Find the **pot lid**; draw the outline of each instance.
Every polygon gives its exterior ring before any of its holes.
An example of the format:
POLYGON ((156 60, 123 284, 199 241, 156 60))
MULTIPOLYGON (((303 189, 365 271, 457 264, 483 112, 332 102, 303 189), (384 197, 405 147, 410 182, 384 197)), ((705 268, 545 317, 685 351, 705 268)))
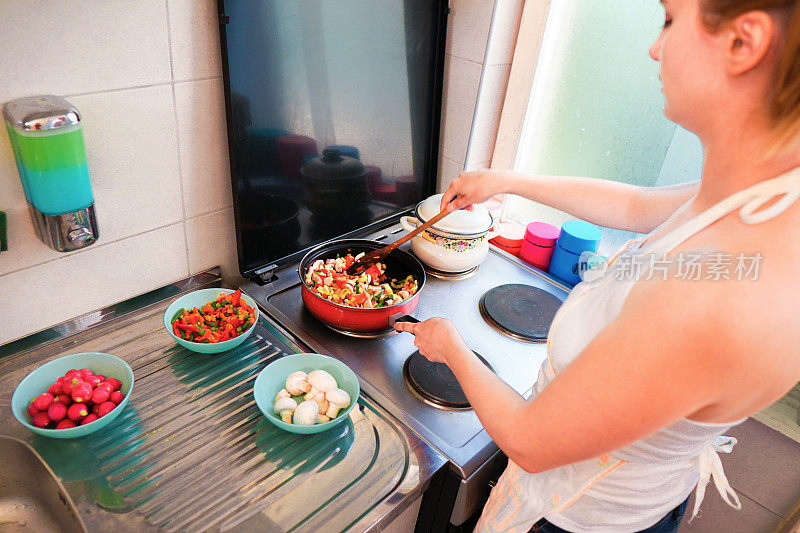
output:
MULTIPOLYGON (((449 214, 431 227, 434 229, 449 233, 461 235, 472 235, 484 233, 490 230, 493 224, 493 217, 483 205, 473 204, 472 210, 460 209, 449 214)), ((418 219, 424 222, 436 216, 440 210, 440 204, 443 194, 437 194, 427 198, 418 204, 415 211, 418 219)))
POLYGON ((325 180, 361 177, 366 175, 366 167, 358 160, 351 157, 343 156, 339 150, 335 148, 327 148, 322 151, 322 156, 309 159, 303 166, 300 171, 303 176, 314 179, 323 179, 325 180))

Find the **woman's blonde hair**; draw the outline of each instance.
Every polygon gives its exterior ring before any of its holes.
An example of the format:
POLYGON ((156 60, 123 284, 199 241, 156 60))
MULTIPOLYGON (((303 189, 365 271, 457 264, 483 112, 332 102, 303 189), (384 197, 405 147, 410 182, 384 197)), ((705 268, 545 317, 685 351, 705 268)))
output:
POLYGON ((783 44, 777 68, 770 110, 778 135, 785 142, 800 130, 800 0, 701 0, 700 4, 704 24, 712 31, 716 31, 727 21, 747 12, 758 10, 776 14, 778 19, 782 21, 784 33, 783 44))

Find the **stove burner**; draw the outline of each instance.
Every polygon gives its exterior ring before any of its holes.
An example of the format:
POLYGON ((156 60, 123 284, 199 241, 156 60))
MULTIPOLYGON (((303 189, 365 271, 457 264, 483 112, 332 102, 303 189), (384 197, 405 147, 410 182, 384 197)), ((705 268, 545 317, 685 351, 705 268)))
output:
MULTIPOLYGON (((456 281, 470 278, 476 273, 480 265, 477 265, 464 271, 456 272, 442 271, 429 266, 420 260, 426 273, 440 279, 456 281)), ((411 254, 420 259, 413 252, 411 254)))
MULTIPOLYGON (((446 364, 430 362, 416 350, 404 363, 403 372, 406 382, 410 389, 426 403, 440 409, 467 410, 472 409, 461 387, 458 383, 455 376, 446 364)), ((490 364, 480 355, 476 354, 483 364, 494 371, 490 364)))
POLYGON ((360 331, 354 331, 325 324, 330 329, 340 334, 355 338, 370 339, 374 339, 387 337, 397 332, 392 328, 384 330, 362 332, 360 331))
POLYGON ((551 322, 562 302, 554 295, 542 289, 522 284, 506 284, 491 289, 482 296, 479 305, 480 312, 487 323, 503 334, 515 339, 527 342, 546 342, 547 336, 551 322))

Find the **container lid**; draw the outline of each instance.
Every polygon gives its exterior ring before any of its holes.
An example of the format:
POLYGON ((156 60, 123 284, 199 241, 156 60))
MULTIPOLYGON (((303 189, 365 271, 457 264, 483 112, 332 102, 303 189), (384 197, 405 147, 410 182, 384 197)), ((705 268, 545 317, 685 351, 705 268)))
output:
POLYGON ((565 222, 562 226, 561 231, 558 239, 559 245, 566 250, 576 254, 587 250, 596 251, 599 243, 602 237, 602 233, 599 228, 585 221, 573 220, 565 222))
POLYGON ((500 246, 508 248, 517 248, 521 247, 526 231, 525 227, 515 222, 507 221, 501 221, 494 227, 498 234, 492 239, 490 241, 500 246))
POLYGON ((66 126, 72 126, 80 123, 80 117, 76 108, 71 104, 62 98, 54 95, 42 95, 44 96, 26 97, 9 102, 4 105, 3 114, 6 122, 16 129, 24 131, 31 131, 50 130, 66 126))
POLYGON ((559 236, 560 230, 556 226, 543 222, 533 222, 527 225, 524 238, 529 242, 536 245, 546 247, 550 247, 554 246, 559 236))
MULTIPOLYGON (((486 208, 479 204, 474 204, 471 210, 461 209, 449 214, 432 226, 433 229, 452 234, 465 236, 482 234, 490 230, 493 224, 493 218, 486 208)), ((418 203, 415 209, 416 217, 424 222, 436 216, 440 210, 440 204, 443 194, 435 194, 418 203)))
POLYGON ((366 169, 360 161, 351 157, 343 156, 338 149, 327 148, 324 149, 321 157, 314 157, 308 160, 301 168, 301 174, 307 178, 328 180, 343 179, 358 177, 362 177, 366 175, 366 169))

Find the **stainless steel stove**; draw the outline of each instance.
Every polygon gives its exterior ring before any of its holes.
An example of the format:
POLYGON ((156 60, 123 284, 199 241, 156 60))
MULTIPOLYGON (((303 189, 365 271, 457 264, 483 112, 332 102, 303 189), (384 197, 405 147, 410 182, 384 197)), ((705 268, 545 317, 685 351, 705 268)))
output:
MULTIPOLYGON (((392 333, 370 338, 359 338, 337 332, 318 321, 303 305, 300 290, 300 280, 295 266, 279 270, 274 281, 265 285, 248 284, 243 287, 273 319, 315 351, 335 356, 352 368, 360 378, 362 390, 418 435, 448 457, 451 469, 464 483, 486 464, 497 457, 499 450, 483 428, 474 411, 464 404, 448 408, 413 390, 404 374, 404 366, 415 350, 412 334, 392 333)), ((483 358, 498 376, 521 395, 529 396, 540 366, 546 357, 546 344, 521 341, 518 336, 506 334, 486 320, 478 306, 482 296, 499 285, 516 284, 531 286, 563 301, 569 293, 567 289, 511 255, 493 248, 478 269, 467 276, 429 276, 413 316, 421 321, 439 315, 454 322, 469 347, 483 358)), ((395 225, 364 237, 389 243, 403 236, 400 225, 395 225)), ((468 502, 463 513, 472 511, 468 502)))

